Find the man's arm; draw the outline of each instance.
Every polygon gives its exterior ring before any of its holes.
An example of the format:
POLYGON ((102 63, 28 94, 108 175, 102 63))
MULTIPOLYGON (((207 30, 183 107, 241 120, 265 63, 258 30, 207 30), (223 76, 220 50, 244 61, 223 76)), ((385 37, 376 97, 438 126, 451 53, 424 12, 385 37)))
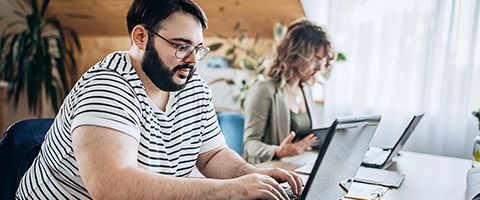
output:
POLYGON ((78 126, 73 132, 72 136, 73 150, 81 178, 91 196, 95 199, 155 199, 159 198, 166 199, 254 199, 258 198, 269 199, 285 199, 284 194, 280 193, 280 189, 267 176, 259 174, 228 180, 200 179, 171 177, 151 172, 137 167, 137 143, 134 138, 121 132, 112 129, 95 126, 86 126, 78 126), (240 190, 247 193, 241 193, 240 190))
POLYGON ((288 182, 294 192, 299 193, 302 189, 303 183, 301 179, 297 174, 283 170, 278 168, 270 169, 263 169, 257 168, 248 163, 241 157, 235 152, 229 148, 225 146, 219 147, 199 155, 196 165, 200 172, 207 177, 212 178, 226 179, 230 178, 234 178, 246 175, 255 173, 262 174, 269 176, 273 178, 278 182, 288 182))
POLYGON ((223 179, 234 178, 248 174, 254 173, 258 173, 259 169, 249 164, 242 159, 237 153, 225 146, 222 146, 201 154, 198 157, 196 165, 200 172, 205 176, 211 178, 216 178, 223 179))

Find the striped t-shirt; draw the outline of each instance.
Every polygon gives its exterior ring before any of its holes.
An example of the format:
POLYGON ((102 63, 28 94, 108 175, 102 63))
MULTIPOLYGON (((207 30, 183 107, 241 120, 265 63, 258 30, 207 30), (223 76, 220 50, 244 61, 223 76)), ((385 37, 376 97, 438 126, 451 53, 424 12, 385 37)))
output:
POLYGON ((189 80, 185 88, 179 91, 170 93, 170 97, 165 112, 161 110, 148 98, 144 87, 133 67, 127 52, 114 52, 88 70, 80 79, 65 99, 53 124, 47 133, 39 154, 22 179, 16 194, 16 199, 92 199, 81 179, 72 148, 72 130, 81 125, 95 125, 115 129, 134 138, 138 143, 138 156, 137 161, 138 167, 154 172, 169 176, 182 177, 188 176, 192 170, 199 154, 213 149, 225 143, 223 136, 220 131, 212 101, 212 94, 205 81, 196 74, 189 80))

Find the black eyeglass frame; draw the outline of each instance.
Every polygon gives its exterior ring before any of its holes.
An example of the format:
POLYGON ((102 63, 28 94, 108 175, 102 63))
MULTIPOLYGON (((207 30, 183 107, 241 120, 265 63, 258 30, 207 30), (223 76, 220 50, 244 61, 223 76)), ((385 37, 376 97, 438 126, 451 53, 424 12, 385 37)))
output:
POLYGON ((175 57, 179 59, 184 59, 188 57, 194 52, 197 60, 203 60, 209 52, 210 54, 210 49, 201 45, 197 46, 195 46, 187 44, 178 44, 174 43, 162 36, 156 32, 152 28, 145 26, 144 26, 147 30, 151 32, 168 43, 177 50, 175 52, 175 57), (182 53, 186 53, 183 57, 178 55, 179 50, 182 53), (182 50, 182 48, 187 48, 186 50, 182 50))

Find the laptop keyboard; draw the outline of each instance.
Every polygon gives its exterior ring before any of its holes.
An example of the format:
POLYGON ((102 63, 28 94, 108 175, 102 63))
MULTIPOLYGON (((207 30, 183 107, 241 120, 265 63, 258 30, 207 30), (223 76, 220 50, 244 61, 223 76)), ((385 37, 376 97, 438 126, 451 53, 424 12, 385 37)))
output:
POLYGON ((282 186, 285 190, 290 200, 297 200, 301 197, 300 196, 295 194, 292 190, 291 187, 286 186, 282 186))

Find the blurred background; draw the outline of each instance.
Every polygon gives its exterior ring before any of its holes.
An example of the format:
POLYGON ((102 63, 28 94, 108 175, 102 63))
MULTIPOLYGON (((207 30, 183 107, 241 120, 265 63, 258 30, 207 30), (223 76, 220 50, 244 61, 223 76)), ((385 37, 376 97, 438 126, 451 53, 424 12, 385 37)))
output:
MULTIPOLYGON (((401 0, 392 1, 372 0, 197 0, 198 4, 205 10, 209 20, 209 27, 205 32, 205 40, 212 50, 208 58, 198 65, 198 73, 209 82, 214 94, 213 99, 217 112, 227 111, 248 112, 242 109, 242 101, 252 83, 265 77, 261 74, 269 64, 275 45, 281 38, 286 25, 299 18, 306 18, 325 27, 331 38, 335 49, 339 54, 329 77, 319 76, 312 91, 324 125, 328 126, 336 117, 343 116, 371 114, 381 114, 383 119, 373 142, 377 145, 393 146, 414 114, 425 113, 424 117, 407 143, 406 150, 465 158, 471 157, 474 137, 479 135, 479 120, 473 116, 472 112, 480 109, 480 2, 476 0, 401 0)), ((51 0, 44 11, 32 7, 32 2, 42 5, 45 1, 0 0, 0 29, 2 33, 2 63, 0 70, 0 127, 3 132, 10 124, 21 119, 43 117, 53 117, 64 97, 76 79, 89 68, 112 51, 127 50, 131 47, 127 30, 125 16, 131 0, 85 0, 79 1, 51 0), (67 51, 74 59, 76 68, 55 68, 52 76, 45 76, 44 72, 30 73, 23 78, 7 73, 10 65, 5 62, 8 51, 6 36, 10 33, 18 33, 33 27, 26 18, 35 10, 44 14, 44 19, 53 18, 56 22, 46 27, 44 35, 50 35, 48 27, 64 27, 60 30, 65 33, 67 51), (29 81, 40 78, 42 84, 54 80, 51 88, 60 88, 64 85, 66 91, 57 92, 29 81), (20 82, 36 90, 16 89, 20 82), (82 51, 77 50, 77 41, 82 51), (63 81, 64 77, 73 77, 63 81), (53 98, 58 103, 51 103, 53 98)), ((72 64, 71 60, 65 59, 67 64, 72 64)))

